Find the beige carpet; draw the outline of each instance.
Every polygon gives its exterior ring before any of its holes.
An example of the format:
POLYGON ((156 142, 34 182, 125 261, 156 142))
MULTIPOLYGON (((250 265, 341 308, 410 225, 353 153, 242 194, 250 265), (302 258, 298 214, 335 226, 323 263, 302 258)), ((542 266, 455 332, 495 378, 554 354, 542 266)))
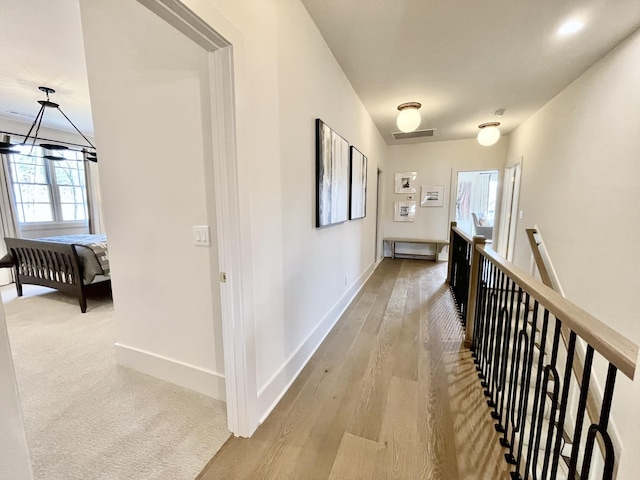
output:
POLYGON ((82 315, 76 299, 45 288, 25 285, 25 297, 17 298, 14 285, 1 288, 18 384, 21 395, 26 431, 36 480, 161 480, 193 480, 229 436, 224 403, 123 367, 115 366, 113 354, 115 335, 112 301, 107 297, 88 299, 88 312, 82 315))

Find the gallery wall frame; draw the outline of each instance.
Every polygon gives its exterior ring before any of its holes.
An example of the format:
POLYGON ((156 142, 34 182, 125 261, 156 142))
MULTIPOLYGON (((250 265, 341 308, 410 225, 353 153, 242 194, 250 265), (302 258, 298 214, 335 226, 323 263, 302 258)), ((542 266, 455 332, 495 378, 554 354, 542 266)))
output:
POLYGON ((395 188, 394 192, 398 194, 409 193, 416 193, 416 189, 415 184, 417 176, 417 172, 404 172, 400 173, 395 173, 395 188))
POLYGON ((366 214, 367 175, 367 157, 360 152, 356 147, 350 146, 350 206, 349 219, 365 218, 366 214))
POLYGON ((394 202, 394 222, 415 222, 416 206, 416 201, 402 201, 400 202, 394 202))
POLYGON ((422 185, 421 190, 420 203, 421 207, 444 207, 444 195, 445 185, 422 185))
POLYGON ((349 143, 326 124, 319 117, 316 121, 316 226, 321 227, 344 222, 349 219, 350 161, 349 143))

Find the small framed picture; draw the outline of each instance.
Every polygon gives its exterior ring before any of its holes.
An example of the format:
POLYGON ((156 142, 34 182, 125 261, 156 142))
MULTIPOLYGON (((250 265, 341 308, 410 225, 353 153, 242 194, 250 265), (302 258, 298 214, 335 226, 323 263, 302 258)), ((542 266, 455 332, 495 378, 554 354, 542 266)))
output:
POLYGON ((416 189, 415 185, 417 173, 415 172, 405 172, 401 173, 395 173, 395 193, 416 193, 416 189))
POLYGON ((421 193, 420 202, 421 207, 443 207, 444 203, 444 185, 422 185, 421 189, 421 193))
POLYGON ((415 222, 416 207, 416 203, 417 202, 413 201, 394 202, 394 221, 399 222, 415 222))

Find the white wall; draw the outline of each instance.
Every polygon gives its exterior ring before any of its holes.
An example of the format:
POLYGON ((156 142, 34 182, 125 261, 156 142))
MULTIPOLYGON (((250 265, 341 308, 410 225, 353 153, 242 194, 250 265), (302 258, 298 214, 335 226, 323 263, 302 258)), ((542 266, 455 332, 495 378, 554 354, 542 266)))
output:
MULTIPOLYGON (((300 1, 273 1, 253 2, 188 0, 184 3, 233 44, 237 148, 244 279, 248 279, 245 288, 243 322, 250 349, 249 375, 255 384, 255 398, 248 401, 253 429, 281 396, 374 268, 376 184, 377 166, 384 167, 386 147, 371 120, 300 1), (367 218, 321 229, 315 228, 315 150, 314 119, 321 118, 369 158, 367 218)), ((181 105, 208 105, 205 97, 199 98, 198 68, 193 76, 183 66, 186 58, 198 57, 177 34, 149 30, 147 18, 134 3, 81 1, 96 136, 101 144, 101 178, 113 266, 114 304, 119 326, 119 338, 160 355, 202 366, 202 355, 215 346, 204 345, 206 317, 213 314, 202 309, 195 319, 192 298, 208 299, 200 267, 216 259, 190 246, 190 226, 199 222, 205 206, 201 184, 183 173, 185 162, 202 163, 202 154, 185 148, 199 143, 188 139, 203 127, 181 105), (172 118, 159 120, 160 112, 147 113, 153 93, 159 90, 169 102, 161 111, 176 109, 180 126, 172 118), (173 274, 166 275, 166 267, 152 263, 152 273, 144 260, 168 257, 176 259, 173 274), (161 54, 161 64, 151 50, 154 39, 161 54), (176 197, 172 193, 179 184, 190 186, 176 197), (149 142, 163 144, 161 150, 149 149, 149 142), (174 151, 174 138, 179 138, 180 150, 174 151), (182 54, 174 57, 179 44, 182 54), (131 235, 139 240, 132 246, 131 235)))
POLYGON ((257 410, 261 417, 269 410, 308 359, 374 266, 376 168, 384 165, 385 145, 367 113, 301 3, 268 1, 251 3, 222 1, 213 2, 218 11, 200 1, 184 2, 205 19, 212 19, 212 26, 233 43, 236 63, 238 134, 238 159, 243 191, 248 199, 251 218, 251 240, 253 307, 256 364, 257 410), (369 158, 367 218, 321 229, 315 228, 315 148, 314 123, 316 118, 322 119, 369 158))
MULTIPOLYGON (((388 167, 384 174, 384 181, 387 194, 384 209, 384 237, 390 237, 444 239, 448 239, 449 235, 450 222, 455 220, 455 203, 458 171, 485 170, 502 170, 506 162, 506 153, 509 137, 503 137, 492 147, 482 147, 475 139, 394 146, 388 148, 388 167), (417 172, 415 200, 417 204, 415 222, 394 222, 394 201, 407 201, 407 194, 394 194, 395 182, 395 173, 417 172), (420 189, 421 185, 445 185, 445 201, 443 207, 420 207, 420 189)), ((417 247, 405 246, 397 246, 399 252, 420 253, 421 249, 417 247)), ((446 258, 446 252, 442 252, 440 259, 446 258)))
POLYGON ((225 399, 218 282, 212 283, 211 270, 217 271, 217 255, 213 193, 204 188, 210 174, 204 163, 211 161, 211 122, 209 108, 208 54, 137 2, 96 1, 81 1, 81 8, 89 82, 96 135, 100 148, 101 185, 113 283, 114 313, 117 326, 117 362, 220 399, 225 399), (213 242, 211 248, 193 246, 192 226, 210 224, 213 242))
MULTIPOLYGON (((585 73, 511 134, 509 158, 524 157, 520 200, 524 218, 518 221, 515 261, 521 268, 528 269, 531 254, 524 229, 538 225, 566 295, 571 300, 635 342, 640 344, 640 275, 640 156, 640 30, 585 73)), ((620 458, 619 479, 636 478, 640 467, 640 414, 637 407, 640 394, 640 374, 633 383, 620 374, 612 416, 619 430, 624 449, 620 458)))
POLYGON ((6 326, 3 306, 0 301, 0 430, 2 434, 0 438, 0 478, 16 480, 31 480, 33 477, 32 473, 19 398, 19 394, 16 382, 12 358, 6 326))

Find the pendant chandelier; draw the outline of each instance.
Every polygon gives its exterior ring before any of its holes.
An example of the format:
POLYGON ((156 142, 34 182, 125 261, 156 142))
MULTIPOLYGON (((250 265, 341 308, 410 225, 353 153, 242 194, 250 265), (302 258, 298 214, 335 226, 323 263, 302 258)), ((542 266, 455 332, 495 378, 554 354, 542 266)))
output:
MULTIPOLYGON (((21 145, 31 145, 32 148, 38 146, 47 151, 51 152, 40 157, 52 160, 67 160, 62 156, 51 153, 60 152, 67 150, 80 151, 83 155, 83 159, 87 161, 97 162, 97 155, 96 148, 88 138, 83 134, 63 111, 58 104, 50 100, 50 94, 56 93, 54 89, 42 85, 38 89, 46 94, 46 100, 37 100, 41 106, 26 136, 22 135, 24 139, 21 145), (38 136, 45 113, 48 109, 54 109, 58 111, 84 140, 86 145, 78 145, 67 142, 48 140, 38 136)), ((25 154, 13 148, 17 145, 3 140, 0 144, 0 153, 18 153, 23 155, 25 154)), ((32 150, 29 155, 32 155, 32 150)))

